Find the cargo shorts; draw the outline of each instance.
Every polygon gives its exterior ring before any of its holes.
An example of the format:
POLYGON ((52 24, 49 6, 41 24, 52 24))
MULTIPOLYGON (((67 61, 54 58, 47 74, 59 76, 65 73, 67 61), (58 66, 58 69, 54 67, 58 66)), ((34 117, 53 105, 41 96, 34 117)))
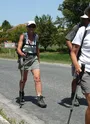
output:
POLYGON ((85 72, 82 77, 80 85, 81 85, 81 87, 83 94, 88 93, 90 93, 90 72, 85 72))
MULTIPOLYGON (((18 62, 18 69, 23 70, 27 70, 40 69, 40 65, 38 61, 38 58, 36 56, 33 62, 31 62, 31 61, 22 67, 20 66, 26 61, 21 60, 23 61, 18 62), (21 67, 21 68, 20 69, 20 67, 21 67)), ((28 60, 27 59, 27 61, 28 61, 28 60)))

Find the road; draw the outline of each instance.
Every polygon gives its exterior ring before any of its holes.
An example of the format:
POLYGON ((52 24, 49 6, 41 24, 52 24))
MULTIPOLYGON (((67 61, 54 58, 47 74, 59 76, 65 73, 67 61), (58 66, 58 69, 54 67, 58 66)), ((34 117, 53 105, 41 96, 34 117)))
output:
MULTIPOLYGON (((16 110, 19 115, 21 111, 22 115, 24 115, 25 115, 29 117, 31 116, 31 119, 37 119, 37 120, 36 124, 66 124, 69 116, 70 108, 70 101, 71 83, 72 78, 71 75, 71 70, 70 65, 54 64, 42 63, 40 64, 41 72, 41 78, 43 86, 43 96, 45 96, 45 98, 44 99, 47 104, 47 108, 41 108, 36 105, 36 96, 33 78, 31 71, 29 74, 27 83, 25 87, 25 99, 26 101, 22 108, 20 110, 18 103, 16 102, 18 97, 19 87, 19 82, 18 84, 20 77, 19 71, 17 68, 17 62, 14 60, 8 60, 0 59, 0 94, 2 100, 1 101, 5 102, 5 103, 14 110, 16 106, 16 110), (67 106, 66 104, 67 102, 67 106)), ((74 108, 71 119, 71 124, 84 124, 85 117, 84 119, 85 110, 87 106, 86 100, 85 99, 81 92, 81 89, 79 89, 79 96, 81 97, 80 102, 81 103, 80 107, 74 107, 74 108)), ((34 124, 34 122, 32 123, 30 122, 34 120, 27 119, 27 120, 29 124, 34 124)), ((25 116, 21 117, 23 118, 25 116)))

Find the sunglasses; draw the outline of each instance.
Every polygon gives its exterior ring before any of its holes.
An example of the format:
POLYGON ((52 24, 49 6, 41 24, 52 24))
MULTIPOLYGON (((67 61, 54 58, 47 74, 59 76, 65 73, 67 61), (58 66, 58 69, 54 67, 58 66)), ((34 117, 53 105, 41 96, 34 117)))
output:
POLYGON ((32 24, 33 25, 28 26, 28 28, 36 28, 36 25, 32 24))

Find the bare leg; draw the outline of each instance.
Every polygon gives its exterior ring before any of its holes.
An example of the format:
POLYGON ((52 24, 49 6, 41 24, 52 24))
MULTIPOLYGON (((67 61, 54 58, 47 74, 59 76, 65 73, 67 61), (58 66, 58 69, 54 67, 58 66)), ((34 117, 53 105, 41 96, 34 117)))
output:
POLYGON ((73 79, 72 84, 71 88, 72 86, 72 93, 75 93, 76 87, 77 86, 76 83, 76 79, 73 79))
POLYGON ((21 71, 20 70, 21 75, 21 79, 19 84, 20 88, 20 91, 23 91, 25 86, 26 80, 27 82, 28 71, 26 71, 28 70, 24 71, 24 73, 21 71), (22 77, 23 75, 23 79, 22 81, 22 77))
POLYGON ((32 70, 32 72, 34 77, 35 85, 36 94, 40 96, 41 94, 42 96, 42 85, 40 77, 40 69, 36 69, 32 70))
POLYGON ((40 77, 40 69, 36 69, 32 70, 32 71, 34 78, 35 84, 35 88, 37 96, 37 100, 38 106, 43 107, 41 108, 46 108, 47 105, 45 103, 43 99, 42 92, 42 85, 40 77))

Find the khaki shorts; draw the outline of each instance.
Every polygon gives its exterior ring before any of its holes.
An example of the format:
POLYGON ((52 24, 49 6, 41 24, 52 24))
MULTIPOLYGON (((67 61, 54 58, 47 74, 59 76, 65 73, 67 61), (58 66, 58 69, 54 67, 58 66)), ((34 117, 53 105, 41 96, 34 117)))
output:
POLYGON ((82 89, 82 91, 85 95, 85 93, 90 93, 90 72, 88 73, 89 72, 85 72, 83 76, 80 84, 82 89))
POLYGON ((28 63, 28 64, 24 66, 24 70, 29 70, 40 69, 40 66, 38 60, 36 59, 32 64, 31 66, 31 63, 28 63))
MULTIPOLYGON (((20 69, 20 65, 21 66, 19 62, 18 64, 18 69, 22 70, 24 70, 22 69, 27 70, 40 69, 40 65, 37 58, 36 58, 32 64, 30 63, 32 62, 30 62, 20 69)), ((23 62, 22 61, 22 63, 23 63, 23 62)))

